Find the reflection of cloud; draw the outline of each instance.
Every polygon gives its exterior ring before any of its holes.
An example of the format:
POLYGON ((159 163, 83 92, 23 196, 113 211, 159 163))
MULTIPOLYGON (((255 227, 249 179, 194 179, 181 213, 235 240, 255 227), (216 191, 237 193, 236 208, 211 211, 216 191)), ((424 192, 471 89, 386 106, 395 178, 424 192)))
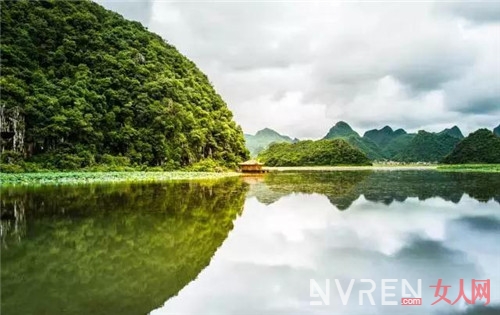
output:
MULTIPOLYGON (((453 285, 448 294, 453 300, 458 294, 458 280, 488 277, 495 281, 500 277, 496 262, 491 259, 492 252, 484 252, 476 248, 485 248, 495 242, 495 238, 485 238, 481 231, 472 232, 467 226, 462 226, 457 234, 459 218, 474 215, 499 218, 496 202, 480 203, 466 196, 458 205, 436 198, 421 201, 416 198, 408 198, 405 203, 393 203, 388 206, 367 201, 363 196, 353 202, 349 212, 332 211, 332 206, 326 197, 316 194, 292 194, 269 205, 260 204, 255 198, 247 199, 243 215, 234 222, 235 227, 208 267, 199 275, 198 279, 186 287, 153 314, 248 314, 394 314, 402 314, 400 307, 382 307, 380 291, 373 293, 377 306, 362 307, 357 305, 359 290, 367 289, 358 279, 367 278, 373 279, 379 287, 381 278, 407 279, 413 287, 418 279, 422 279, 423 307, 403 309, 405 314, 416 315, 461 309, 458 305, 439 304, 431 308, 430 304, 435 300, 433 289, 428 288, 442 278, 445 284, 453 285), (332 279, 332 305, 328 307, 310 307, 309 278, 324 283, 324 279, 332 279), (334 279, 339 279, 344 289, 351 279, 356 279, 348 306, 343 306, 336 292, 334 279), (480 241, 488 243, 477 246, 480 241)), ((396 291, 399 297, 400 287, 398 283, 396 291)))
POLYGON ((449 249, 445 246, 444 246, 442 242, 433 240, 425 239, 419 238, 421 237, 416 237, 407 245, 397 252, 395 256, 400 259, 426 260, 430 260, 436 262, 441 262, 444 260, 465 260, 465 256, 458 251, 449 249))
POLYGON ((457 218, 457 222, 467 224, 471 229, 475 229, 483 231, 500 232, 500 220, 493 216, 466 216, 458 219, 457 218))

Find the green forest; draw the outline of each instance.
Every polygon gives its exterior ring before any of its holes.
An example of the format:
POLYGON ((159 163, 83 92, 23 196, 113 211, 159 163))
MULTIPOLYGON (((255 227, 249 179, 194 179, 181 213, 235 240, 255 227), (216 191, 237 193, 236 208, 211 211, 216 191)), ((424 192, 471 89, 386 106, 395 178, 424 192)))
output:
POLYGON ((440 132, 436 133, 427 132, 422 130, 417 133, 408 133, 403 129, 393 130, 390 126, 386 126, 378 130, 374 129, 367 131, 362 137, 345 122, 340 121, 331 128, 324 139, 343 139, 366 154, 373 161, 380 161, 387 160, 401 162, 437 162, 443 159, 463 137, 462 133, 458 127, 447 128, 440 132))
POLYGON ((159 36, 150 32, 139 23, 126 20, 121 16, 90 1, 3 1, 1 13, 1 60, 2 76, 0 80, 2 93, 2 170, 8 169, 8 164, 16 164, 26 168, 77 169, 94 165, 137 166, 158 166, 164 169, 175 169, 208 160, 214 163, 230 166, 248 157, 242 130, 233 120, 232 114, 206 77, 195 65, 159 36))
POLYGON ((270 166, 308 166, 331 165, 371 165, 371 162, 363 152, 353 147, 345 141, 341 139, 335 139, 331 140, 321 140, 315 141, 309 140, 292 143, 288 143, 284 142, 271 144, 268 149, 260 153, 258 159, 270 166))
POLYGON ((446 133, 432 133, 421 130, 417 134, 406 146, 403 150, 394 156, 394 160, 406 162, 417 162, 421 161, 434 162, 440 162, 448 153, 452 151, 455 146, 460 140, 459 138, 450 135, 446 133))
POLYGON ((444 163, 451 164, 487 163, 500 163, 500 137, 496 135, 491 131, 487 129, 480 129, 472 133, 458 144, 451 153, 446 156, 443 160, 444 163))

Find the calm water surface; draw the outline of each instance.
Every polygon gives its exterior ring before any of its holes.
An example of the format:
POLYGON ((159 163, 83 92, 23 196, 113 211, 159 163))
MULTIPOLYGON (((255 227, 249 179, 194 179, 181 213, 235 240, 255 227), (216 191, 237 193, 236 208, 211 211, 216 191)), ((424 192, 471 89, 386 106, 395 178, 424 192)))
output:
POLYGON ((133 184, 1 188, 1 264, 1 314, 350 314, 500 314, 500 174, 460 173, 441 173, 433 171, 339 171, 333 172, 300 172, 195 183, 133 184), (443 302, 430 306, 436 300, 433 287, 439 278, 450 287, 447 297, 453 301, 458 295, 459 279, 465 279, 465 294, 471 297, 470 279, 491 279, 491 304, 485 308, 479 300, 474 308, 461 301, 452 306, 443 302), (422 279, 422 306, 381 306, 381 279, 399 279, 392 300, 400 300, 402 278, 416 288, 418 279, 422 279), (330 305, 312 306, 310 301, 320 301, 320 297, 310 297, 310 279, 314 279, 324 290, 326 279, 330 279, 330 305), (375 306, 365 297, 363 306, 358 305, 358 293, 371 287, 359 279, 373 279, 378 287, 373 294, 375 306), (335 284, 337 278, 345 291, 351 279, 355 279, 349 301, 343 305, 335 284))

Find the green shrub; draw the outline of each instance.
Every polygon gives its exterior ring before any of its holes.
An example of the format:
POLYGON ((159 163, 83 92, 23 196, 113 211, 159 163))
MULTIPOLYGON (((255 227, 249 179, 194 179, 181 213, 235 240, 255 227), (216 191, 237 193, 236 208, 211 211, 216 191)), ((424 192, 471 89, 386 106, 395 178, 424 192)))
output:
POLYGON ((22 167, 20 165, 14 164, 9 164, 1 163, 0 166, 0 172, 5 173, 21 173, 24 171, 22 167))
POLYGON ((226 170, 226 168, 222 166, 214 160, 212 159, 204 159, 189 166, 186 170, 196 172, 222 172, 226 170))
POLYGON ((120 156, 113 156, 109 154, 105 154, 101 156, 101 163, 106 165, 117 166, 130 166, 130 160, 128 157, 120 156))
POLYGON ((22 154, 18 152, 7 150, 5 150, 1 155, 1 163, 8 163, 12 164, 19 163, 23 158, 22 154))

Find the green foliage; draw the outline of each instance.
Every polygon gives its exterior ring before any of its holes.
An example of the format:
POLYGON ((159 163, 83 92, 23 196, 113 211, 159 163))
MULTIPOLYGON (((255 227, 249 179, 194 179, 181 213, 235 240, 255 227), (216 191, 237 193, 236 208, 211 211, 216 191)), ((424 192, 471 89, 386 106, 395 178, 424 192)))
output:
POLYGON ((130 164, 130 160, 128 157, 118 156, 113 156, 108 154, 104 154, 101 158, 102 165, 103 164, 114 166, 129 166, 130 164))
POLYGON ((346 141, 339 139, 332 140, 306 141, 300 141, 296 143, 277 143, 271 144, 269 148, 258 155, 259 159, 270 166, 300 166, 323 165, 370 165, 371 163, 364 153, 348 144, 346 141))
POLYGON ((394 157, 394 160, 404 162, 437 162, 443 159, 446 155, 452 151, 455 146, 460 140, 456 137, 445 134, 441 134, 431 133, 421 130, 406 146, 403 151, 398 154, 394 157))
POLYGON ((5 150, 5 151, 1 153, 0 157, 0 161, 3 165, 4 163, 11 164, 15 164, 21 162, 23 159, 23 157, 21 153, 9 150, 5 150))
POLYGON ((188 167, 187 169, 188 171, 199 172, 222 172, 227 170, 225 167, 216 161, 212 159, 207 159, 195 163, 188 167))
POLYGON ((453 151, 444 158, 442 162, 449 164, 486 163, 500 163, 500 137, 495 135, 494 133, 487 129, 479 129, 471 134, 456 145, 453 151))
POLYGON ((134 171, 134 169, 119 167, 108 167, 102 166, 94 167, 85 171, 71 172, 53 172, 49 171, 29 173, 25 173, 23 168, 19 166, 10 164, 6 167, 19 168, 19 171, 13 171, 8 173, 0 172, 0 187, 14 185, 27 185, 64 184, 112 183, 119 182, 157 182, 179 180, 217 179, 227 177, 238 176, 240 173, 223 173, 203 172, 199 171, 195 172, 180 171, 166 172, 156 167, 150 168, 145 171, 134 171))
POLYGON ((289 136, 282 135, 275 131, 266 127, 265 129, 260 130, 254 135, 245 134, 245 139, 246 145, 249 151, 251 156, 257 156, 260 152, 264 150, 272 143, 277 143, 284 142, 291 143, 299 141, 297 140, 292 140, 289 136))
POLYGON ((236 125, 225 103, 215 91, 207 78, 196 66, 160 37, 150 32, 139 23, 129 21, 91 1, 3 1, 1 13, 2 39, 1 43, 2 101, 6 109, 19 108, 25 117, 25 141, 28 159, 45 167, 64 169, 75 169, 97 165, 106 161, 115 166, 139 165, 156 166, 185 166, 210 158, 222 163, 233 164, 248 157, 241 128, 236 125))
POLYGON ((22 166, 15 164, 7 164, 4 163, 0 164, 0 172, 3 173, 20 173, 24 172, 24 168, 22 166))

